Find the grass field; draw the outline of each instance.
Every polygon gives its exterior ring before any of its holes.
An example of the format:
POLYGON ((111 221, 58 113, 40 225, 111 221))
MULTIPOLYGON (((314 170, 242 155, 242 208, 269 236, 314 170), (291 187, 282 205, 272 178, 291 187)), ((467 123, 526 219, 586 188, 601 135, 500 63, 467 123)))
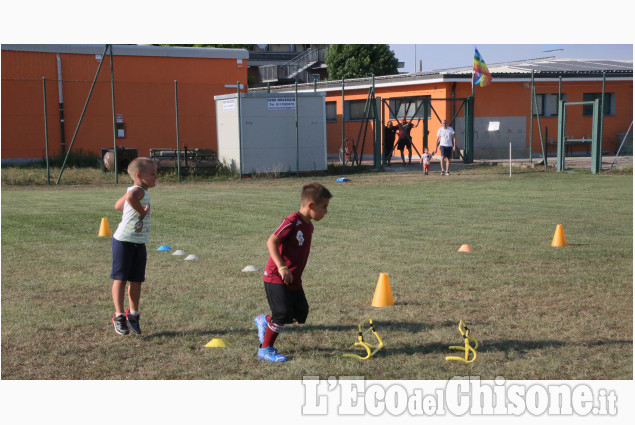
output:
POLYGON ((177 184, 161 182, 151 191, 153 219, 147 273, 141 299, 143 335, 118 336, 111 325, 110 239, 97 237, 101 217, 107 217, 113 232, 121 216, 112 206, 128 184, 127 176, 115 184, 59 186, 2 186, 2 379, 256 379, 300 379, 304 376, 363 376, 369 379, 443 380, 467 374, 483 378, 576 380, 633 379, 633 173, 577 174, 529 171, 516 172, 510 180, 504 167, 474 167, 446 177, 416 173, 373 173, 354 175, 349 183, 335 183, 335 177, 264 179, 177 184), (266 239, 285 216, 299 208, 299 189, 312 178, 325 184, 334 194, 327 217, 316 225, 311 254, 304 276, 305 290, 312 309, 306 325, 289 325, 275 346, 291 360, 282 364, 265 364, 256 360, 257 336, 252 317, 268 311, 261 274, 240 272, 247 264, 262 268, 267 260, 266 239), (342 354, 355 351, 356 323, 371 316, 386 347, 368 362, 342 358, 342 354), (476 362, 469 364, 445 361, 449 346, 462 343, 456 324, 462 319, 470 326, 480 345, 476 362), (379 274, 388 272, 396 306, 378 309, 370 306, 379 274), (164 244, 201 257, 190 262, 155 249, 164 244), (550 244, 557 224, 563 224, 568 246, 554 249, 550 244), (231 343, 227 349, 203 347, 216 336, 231 343), (471 244, 473 253, 456 252, 463 243, 471 244))

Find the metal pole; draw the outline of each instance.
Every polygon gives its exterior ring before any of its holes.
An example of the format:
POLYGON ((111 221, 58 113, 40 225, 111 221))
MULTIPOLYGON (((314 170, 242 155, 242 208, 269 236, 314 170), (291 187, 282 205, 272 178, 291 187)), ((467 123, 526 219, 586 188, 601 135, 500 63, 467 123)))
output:
POLYGON ((114 150, 113 148, 114 158, 115 182, 118 185, 118 167, 117 148, 117 144, 116 115, 115 100, 114 77, 114 67, 113 58, 112 45, 110 45, 110 62, 111 84, 112 110, 113 126, 113 140, 114 150))
MULTIPOLYGON (((538 128, 539 132, 539 136, 541 148, 542 149, 543 161, 546 170, 546 155, 543 142, 542 132, 541 128, 540 117, 537 110, 536 110, 538 128)), ((537 101, 536 96, 535 88, 534 86, 533 95, 533 99, 535 104, 537 104, 536 99, 537 101)))
POLYGON ((100 62, 93 81, 88 95, 83 109, 81 113, 80 118, 71 142, 61 168, 56 184, 59 184, 62 175, 66 165, 67 160, 73 146, 84 116, 96 82, 98 76, 103 62, 103 58, 107 51, 109 45, 106 46, 102 55, 101 54, 102 59, 100 62))
POLYGON ((534 91, 534 69, 532 69, 531 76, 530 99, 530 121, 529 144, 529 162, 532 163, 532 152, 533 132, 533 125, 534 103, 533 95, 534 91))
POLYGON ((176 127, 176 137, 177 147, 176 151, 177 165, 177 182, 181 182, 180 159, 180 146, 179 127, 179 123, 178 100, 178 87, 177 80, 174 80, 175 98, 175 105, 176 127))
POLYGON ((510 141, 509 146, 509 176, 511 179, 512 175, 512 144, 510 141))
POLYGON ((63 89, 62 73, 61 60, 59 53, 56 54, 57 67, 58 89, 58 102, 60 122, 60 133, 61 149, 61 153, 64 153, 66 150, 65 125, 64 114, 63 89))
POLYGON ((345 156, 346 156, 345 151, 345 80, 346 79, 342 78, 342 143, 341 147, 342 157, 341 161, 342 161, 341 165, 344 166, 346 161, 345 156))
POLYGON ((616 155, 611 165, 610 169, 612 169, 617 159, 623 145, 626 139, 632 128, 633 122, 634 121, 632 121, 618 149, 616 153, 616 155))
MULTIPOLYGON (((600 106, 600 112, 599 135, 599 139, 598 141, 600 153, 602 149, 603 135, 604 112, 605 91, 606 73, 604 70, 603 75, 602 90, 602 94, 600 106)), ((600 163, 600 171, 601 169, 601 161, 600 163)))
POLYGON ((299 107, 298 100, 298 96, 297 79, 295 82, 295 119, 296 141, 296 164, 297 176, 299 176, 299 136, 298 115, 298 111, 299 107))
POLYGON ((375 75, 373 72, 372 77, 372 96, 371 101, 373 102, 371 106, 373 113, 373 125, 374 129, 373 134, 374 168, 379 169, 381 165, 380 160, 380 153, 378 147, 377 140, 378 142, 377 133, 378 116, 376 107, 377 103, 375 97, 375 75))
POLYGON ((383 157, 382 152, 382 127, 383 129, 382 120, 382 102, 381 97, 376 97, 375 100, 375 109, 374 107, 375 114, 374 118, 375 136, 374 153, 375 151, 375 168, 379 169, 383 166, 382 161, 383 157))
POLYGON ((597 174, 595 173, 601 172, 602 165, 601 148, 601 144, 599 139, 600 129, 600 105, 601 103, 599 99, 594 99, 593 116, 593 124, 592 147, 591 170, 592 174, 597 174))
POLYGON ((242 125, 241 116, 241 100, 240 85, 240 81, 237 81, 237 97, 238 119, 238 128, 239 150, 239 178, 242 179, 243 169, 243 159, 242 138, 242 133, 241 129, 242 125))
MULTIPOLYGON (((562 101, 562 75, 559 75, 558 92, 558 104, 559 106, 561 99, 562 101)), ((545 160, 545 168, 547 168, 547 165, 545 160)))
POLYGON ((47 107, 46 84, 46 78, 44 77, 42 78, 43 86, 43 92, 44 114, 44 119, 45 141, 46 167, 47 171, 47 184, 50 185, 50 177, 49 158, 48 135, 47 111, 47 107))
POLYGON ((464 117, 465 122, 464 155, 464 163, 472 163, 473 159, 474 127, 474 97, 468 97, 465 101, 466 103, 464 117))
POLYGON ((565 153, 564 144, 564 136, 563 136, 565 129, 565 112, 564 101, 560 100, 558 103, 558 124, 557 147, 557 162, 556 171, 560 172, 564 170, 564 164, 565 162, 564 157, 565 153))
POLYGON ((417 56, 416 53, 416 44, 414 44, 414 71, 416 74, 416 61, 417 63, 416 56, 417 56))

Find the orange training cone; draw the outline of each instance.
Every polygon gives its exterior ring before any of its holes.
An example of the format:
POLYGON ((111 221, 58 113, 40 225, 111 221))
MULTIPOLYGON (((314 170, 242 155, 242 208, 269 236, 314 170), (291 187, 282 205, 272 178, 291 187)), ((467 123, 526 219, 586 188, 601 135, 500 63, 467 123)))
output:
POLYGON ((394 306, 394 303, 389 281, 388 273, 380 273, 372 303, 372 307, 377 307, 394 306))
POLYGON ((458 252, 472 252, 472 251, 471 247, 467 244, 464 244, 459 248, 458 252))
POLYGON ((551 246, 554 247, 558 247, 567 246, 562 224, 558 224, 556 228, 551 246))
POLYGON ((98 235, 99 237, 106 236, 110 236, 111 234, 108 223, 107 218, 105 218, 105 217, 101 219, 101 222, 98 235))

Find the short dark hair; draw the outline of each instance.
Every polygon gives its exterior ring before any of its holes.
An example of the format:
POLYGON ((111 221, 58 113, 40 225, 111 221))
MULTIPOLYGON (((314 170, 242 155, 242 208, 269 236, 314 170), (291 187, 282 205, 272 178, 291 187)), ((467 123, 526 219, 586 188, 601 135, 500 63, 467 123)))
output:
POLYGON ((301 198, 302 204, 312 201, 317 203, 321 203, 332 198, 332 194, 330 192, 326 187, 321 184, 316 182, 305 184, 302 189, 301 198))

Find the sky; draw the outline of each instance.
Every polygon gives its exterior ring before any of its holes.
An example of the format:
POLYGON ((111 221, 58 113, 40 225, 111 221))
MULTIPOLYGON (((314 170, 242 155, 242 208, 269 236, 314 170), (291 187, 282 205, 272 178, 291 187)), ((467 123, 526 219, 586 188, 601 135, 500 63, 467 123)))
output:
POLYGON ((469 44, 390 44, 391 49, 400 62, 404 62, 404 67, 399 69, 400 72, 423 72, 456 67, 471 67, 473 63, 474 49, 476 47, 487 65, 492 64, 520 60, 548 57, 555 57, 571 59, 606 59, 633 60, 633 44, 483 44, 479 45, 469 44))

